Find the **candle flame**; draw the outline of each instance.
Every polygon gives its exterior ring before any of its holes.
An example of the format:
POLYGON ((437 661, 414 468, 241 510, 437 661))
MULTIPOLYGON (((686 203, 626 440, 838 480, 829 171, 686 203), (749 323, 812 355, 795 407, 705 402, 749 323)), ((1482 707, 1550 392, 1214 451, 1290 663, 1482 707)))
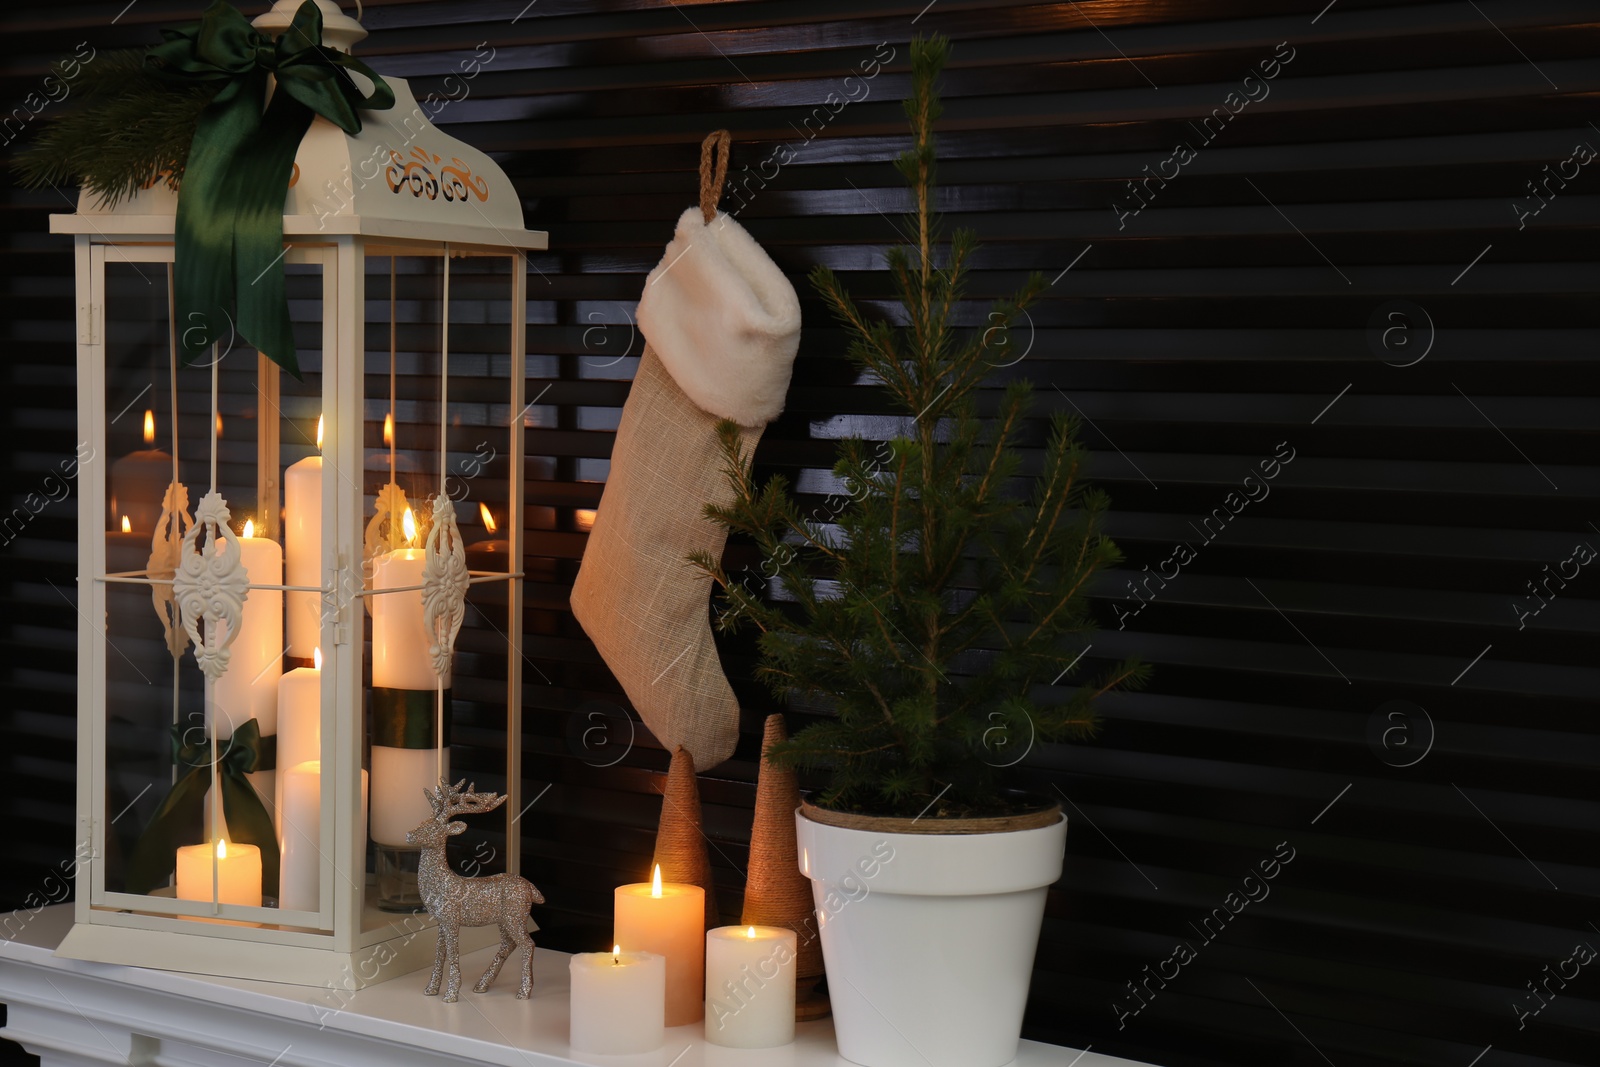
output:
POLYGON ((324 418, 322 414, 319 414, 316 435, 316 445, 319 451, 322 449, 324 437, 324 418))
POLYGON ((243 527, 242 536, 247 539, 255 537, 255 529, 253 519, 247 519, 243 527))
POLYGON ((497 524, 491 512, 484 503, 480 502, 480 512, 486 531, 492 534, 497 531, 497 524))
POLYGON ((383 428, 383 442, 385 446, 392 446, 394 443, 394 421, 392 413, 386 413, 383 428))
POLYGON ((754 939, 756 935, 756 931, 753 925, 748 927, 747 932, 747 938, 754 939))
POLYGON ((313 657, 314 669, 320 670, 322 667, 322 655, 320 651, 320 647, 315 647, 313 657))
POLYGON ((152 410, 147 409, 144 417, 143 432, 144 440, 147 445, 154 443, 155 437, 155 426, 152 410))
POLYGON ((126 514, 121 517, 121 529, 123 533, 131 533, 131 523, 129 518, 126 514))
POLYGON ((223 434, 224 430, 224 424, 222 416, 218 413, 215 418, 215 430, 216 436, 220 438, 223 434))
POLYGON ((620 962, 619 958, 620 956, 620 944, 614 944, 613 949, 613 961, 614 965, 618 965, 620 962))
POLYGON ((407 508, 404 513, 402 519, 402 528, 406 541, 408 545, 413 544, 416 538, 417 532, 417 524, 412 509, 407 508))
POLYGON ((659 898, 663 897, 661 871, 659 863, 654 866, 651 888, 651 894, 653 898, 659 898))
POLYGON ((227 857, 226 843, 224 839, 218 839, 216 846, 216 858, 220 860, 227 857))

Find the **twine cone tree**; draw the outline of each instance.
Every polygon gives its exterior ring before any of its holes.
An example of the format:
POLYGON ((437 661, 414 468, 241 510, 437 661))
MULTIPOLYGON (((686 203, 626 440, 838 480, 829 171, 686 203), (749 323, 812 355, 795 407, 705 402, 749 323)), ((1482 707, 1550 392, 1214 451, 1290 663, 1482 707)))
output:
POLYGON ((814 799, 837 812, 939 819, 1013 814, 998 772, 1038 741, 1079 740, 1094 731, 1093 700, 1111 688, 1139 684, 1147 672, 1135 661, 1116 664, 1094 681, 1057 689, 1096 627, 1087 593, 1094 576, 1122 556, 1101 530, 1110 501, 1083 478, 1088 456, 1077 440, 1075 421, 1059 411, 1043 427, 1029 419, 1032 389, 1025 380, 994 388, 995 368, 1015 364, 1009 331, 1049 287, 1038 273, 981 317, 968 295, 977 237, 966 229, 943 236, 935 210, 935 124, 941 112, 937 83, 950 49, 944 38, 912 42, 912 92, 904 103, 912 144, 895 162, 911 188, 910 244, 888 250, 888 275, 901 304, 885 318, 869 317, 831 270, 818 266, 809 280, 850 338, 847 354, 862 380, 876 384, 899 426, 892 439, 872 445, 856 437, 839 442, 833 473, 839 491, 820 509, 800 504, 781 475, 758 485, 734 426, 722 424, 723 453, 735 500, 706 507, 706 515, 756 542, 779 597, 768 599, 765 582, 749 588, 707 552, 692 558, 725 591, 718 629, 757 628, 761 661, 756 673, 778 696, 833 713, 772 748, 771 758, 780 767, 826 769, 831 781, 814 799), (1024 477, 1019 442, 1041 445, 1032 477, 1024 477))
MULTIPOLYGON (((789 740, 782 713, 775 713, 767 717, 764 733, 763 756, 758 774, 747 883, 740 924, 789 928, 797 932, 797 997, 803 1006, 808 1002, 807 993, 824 971, 821 944, 813 914, 811 881, 800 871, 794 818, 801 799, 795 771, 774 765, 767 756, 774 746, 789 740)), ((826 1011, 824 1002, 810 1009, 801 1008, 806 1017, 826 1011)))
POLYGON ((663 881, 695 885, 704 889, 706 926, 708 930, 720 925, 705 836, 702 827, 702 815, 693 756, 682 745, 675 750, 670 763, 663 798, 663 806, 652 863, 660 866, 663 881))

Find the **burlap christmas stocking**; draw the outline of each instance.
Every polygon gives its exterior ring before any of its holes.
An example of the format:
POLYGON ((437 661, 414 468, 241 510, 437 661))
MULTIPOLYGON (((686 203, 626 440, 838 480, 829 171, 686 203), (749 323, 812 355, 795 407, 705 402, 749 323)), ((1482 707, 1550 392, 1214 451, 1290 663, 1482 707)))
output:
POLYGON ((720 556, 727 534, 702 514, 706 503, 732 503, 714 427, 724 417, 743 427, 745 448, 753 448, 763 429, 782 409, 798 344, 800 315, 795 289, 739 223, 714 209, 726 167, 726 133, 721 133, 722 159, 714 178, 709 164, 714 136, 707 139, 702 158, 701 207, 685 211, 661 262, 648 277, 636 316, 647 343, 621 417, 606 485, 570 601, 577 617, 648 727, 669 752, 685 747, 701 772, 729 758, 738 738, 738 705, 723 672, 710 630, 708 582, 687 560, 697 550, 720 556))

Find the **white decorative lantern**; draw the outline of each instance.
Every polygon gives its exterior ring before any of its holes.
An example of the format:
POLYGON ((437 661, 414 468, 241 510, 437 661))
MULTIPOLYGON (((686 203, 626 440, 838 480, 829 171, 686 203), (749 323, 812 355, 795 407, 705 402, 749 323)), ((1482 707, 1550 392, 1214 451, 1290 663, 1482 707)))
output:
MULTIPOLYGON (((159 184, 109 209, 87 195, 51 231, 75 236, 80 432, 94 458, 81 465, 78 817, 81 857, 74 927, 59 952, 77 958, 351 989, 431 962, 435 941, 407 875, 416 867, 403 835, 431 812, 422 791, 448 773, 450 718, 506 757, 453 770, 511 798, 483 831, 469 867, 517 870, 520 761, 521 607, 526 251, 546 248, 546 234, 524 229, 520 199, 499 165, 433 126, 402 79, 387 79, 398 101, 392 111, 366 113, 356 136, 318 117, 300 144, 283 219, 286 280, 303 382, 234 338, 217 338, 210 359, 183 367, 172 291, 177 194, 159 184), (270 820, 271 841, 246 840, 260 813, 270 820)), ((365 31, 322 0, 326 44, 346 51, 365 31)), ((254 25, 282 33, 299 4, 283 1, 254 25)))

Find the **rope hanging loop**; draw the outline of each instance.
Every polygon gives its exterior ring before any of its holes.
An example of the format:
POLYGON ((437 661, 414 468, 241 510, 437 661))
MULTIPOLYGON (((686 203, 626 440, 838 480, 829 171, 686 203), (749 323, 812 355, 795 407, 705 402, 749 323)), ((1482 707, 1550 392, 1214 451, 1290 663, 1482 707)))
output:
POLYGON ((722 195, 730 157, 731 135, 727 129, 715 130, 705 138, 701 147, 700 178, 700 205, 704 220, 708 224, 714 219, 718 202, 722 195), (716 162, 713 168, 713 156, 716 162))

